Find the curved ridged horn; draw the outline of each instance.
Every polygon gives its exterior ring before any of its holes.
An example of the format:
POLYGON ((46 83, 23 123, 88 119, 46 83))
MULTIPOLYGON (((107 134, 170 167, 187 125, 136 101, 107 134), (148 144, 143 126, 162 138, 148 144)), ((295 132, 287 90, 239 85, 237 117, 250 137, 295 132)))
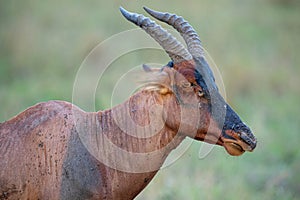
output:
POLYGON ((176 29, 182 36, 187 44, 188 50, 192 55, 194 57, 203 57, 203 50, 199 36, 190 24, 180 16, 175 15, 177 14, 164 13, 152 10, 144 6, 144 10, 152 16, 157 19, 170 25, 176 29))
POLYGON ((192 59, 192 55, 187 51, 183 45, 179 42, 169 33, 165 30, 159 25, 158 25, 153 21, 146 17, 140 14, 132 13, 128 12, 128 11, 121 7, 120 6, 120 10, 123 16, 128 20, 139 26, 148 33, 151 37, 155 39, 159 44, 168 54, 174 63, 178 63, 183 61, 186 60, 190 60, 192 59))

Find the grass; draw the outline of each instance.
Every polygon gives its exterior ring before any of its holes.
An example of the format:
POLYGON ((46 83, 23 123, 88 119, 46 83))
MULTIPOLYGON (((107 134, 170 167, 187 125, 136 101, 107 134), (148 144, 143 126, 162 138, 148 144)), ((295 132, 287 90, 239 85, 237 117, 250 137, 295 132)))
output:
MULTIPOLYGON (((198 154, 201 143, 195 142, 181 158, 172 165, 160 171, 156 177, 137 199, 280 199, 300 199, 300 151, 297 144, 300 140, 299 128, 300 72, 299 41, 300 29, 300 9, 298 1, 282 1, 278 0, 258 1, 235 0, 231 1, 219 0, 213 3, 209 0, 186 2, 177 0, 160 2, 156 1, 73 1, 13 1, 0 1, 0 121, 4 121, 37 102, 57 99, 72 101, 72 90, 77 70, 88 53, 99 43, 113 35, 135 27, 123 19, 118 10, 119 4, 132 11, 141 12, 143 4, 158 10, 175 12, 187 18, 200 35, 204 45, 219 67, 226 87, 227 100, 255 132, 259 142, 256 150, 237 158, 228 156, 222 148, 216 146, 206 159, 199 159, 198 154)), ((111 91, 115 83, 127 69, 145 62, 168 62, 167 57, 158 52, 149 50, 140 52, 132 52, 122 56, 112 63, 107 77, 103 79, 102 87, 98 86, 96 97, 96 109, 103 109, 110 106, 111 91)), ((113 47, 113 51, 122 47, 127 43, 136 43, 132 38, 113 47)))

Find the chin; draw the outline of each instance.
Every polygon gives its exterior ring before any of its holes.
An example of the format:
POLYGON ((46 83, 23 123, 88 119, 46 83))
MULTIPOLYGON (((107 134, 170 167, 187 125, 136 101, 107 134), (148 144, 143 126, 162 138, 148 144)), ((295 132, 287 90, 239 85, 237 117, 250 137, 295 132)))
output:
POLYGON ((242 155, 245 151, 240 145, 232 142, 225 142, 224 145, 223 145, 228 154, 232 155, 233 156, 238 156, 242 155))

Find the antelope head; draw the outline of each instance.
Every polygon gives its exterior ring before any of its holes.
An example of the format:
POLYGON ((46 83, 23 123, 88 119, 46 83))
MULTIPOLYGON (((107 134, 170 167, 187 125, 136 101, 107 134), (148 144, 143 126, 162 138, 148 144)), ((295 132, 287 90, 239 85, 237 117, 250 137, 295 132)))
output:
MULTIPOLYGON (((190 24, 181 17, 173 14, 157 12, 148 8, 144 8, 146 12, 155 18, 170 25, 180 33, 186 43, 187 49, 169 33, 153 21, 143 15, 129 12, 122 8, 119 9, 126 19, 139 26, 158 42, 170 57, 172 61, 157 72, 157 76, 162 78, 158 78, 162 84, 160 91, 162 95, 172 96, 176 103, 172 103, 168 102, 164 107, 166 107, 165 120, 167 125, 181 133, 198 140, 223 146, 230 155, 238 156, 242 154, 246 151, 253 151, 256 146, 256 139, 249 127, 245 125, 237 114, 226 102, 219 92, 212 72, 208 63, 205 58, 201 42, 197 34, 190 24)), ((151 72, 151 69, 145 66, 145 71, 151 72)))

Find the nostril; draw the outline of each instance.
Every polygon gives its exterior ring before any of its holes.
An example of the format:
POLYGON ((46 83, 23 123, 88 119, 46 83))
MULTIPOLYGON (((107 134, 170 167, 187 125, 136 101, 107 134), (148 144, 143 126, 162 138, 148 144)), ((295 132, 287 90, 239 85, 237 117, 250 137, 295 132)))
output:
POLYGON ((249 137, 248 134, 244 132, 241 132, 240 137, 243 141, 250 145, 250 146, 252 149, 253 150, 256 146, 257 142, 255 138, 251 137, 252 136, 251 133, 249 137))

